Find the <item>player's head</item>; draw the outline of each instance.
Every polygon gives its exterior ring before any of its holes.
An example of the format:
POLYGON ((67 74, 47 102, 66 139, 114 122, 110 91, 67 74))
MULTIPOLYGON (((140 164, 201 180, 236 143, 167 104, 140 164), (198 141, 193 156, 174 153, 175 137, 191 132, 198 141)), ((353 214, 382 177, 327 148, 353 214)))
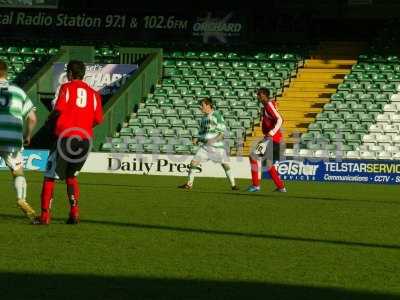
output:
POLYGON ((78 60, 70 60, 67 66, 67 74, 68 80, 72 80, 76 79, 81 80, 84 78, 85 72, 85 66, 83 62, 78 60))
POLYGON ((211 98, 207 97, 207 98, 202 99, 200 103, 201 111, 206 114, 207 114, 213 111, 214 105, 214 104, 211 98))
POLYGON ((270 93, 269 89, 265 88, 259 88, 257 91, 257 98, 260 102, 264 103, 269 101, 270 93))
POLYGON ((8 67, 6 62, 2 60, 0 60, 0 78, 1 78, 5 79, 7 76, 8 67))

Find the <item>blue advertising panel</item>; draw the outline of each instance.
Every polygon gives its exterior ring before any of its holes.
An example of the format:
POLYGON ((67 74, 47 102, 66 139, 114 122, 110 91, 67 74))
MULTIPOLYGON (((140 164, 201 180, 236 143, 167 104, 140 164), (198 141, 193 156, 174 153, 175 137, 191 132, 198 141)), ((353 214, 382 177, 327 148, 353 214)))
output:
MULTIPOLYGON (((358 160, 328 161, 304 160, 305 161, 291 160, 276 161, 275 164, 277 170, 283 180, 319 181, 332 182, 374 183, 400 184, 400 161, 396 161, 384 160, 380 161, 358 160)), ((263 178, 269 178, 268 172, 263 170, 263 178)))
MULTIPOLYGON (((48 157, 49 153, 49 151, 45 150, 24 150, 22 156, 23 154, 24 165, 24 169, 27 170, 41 171, 45 171, 48 157)), ((3 159, 0 158, 0 170, 3 170, 8 169, 3 159)))
MULTIPOLYGON (((126 81, 138 68, 138 64, 86 64, 86 70, 84 78, 84 81, 103 96, 107 96, 112 94, 123 85, 126 81)), ((53 65, 53 87, 55 92, 60 84, 67 82, 66 71, 66 63, 57 63, 53 65)))

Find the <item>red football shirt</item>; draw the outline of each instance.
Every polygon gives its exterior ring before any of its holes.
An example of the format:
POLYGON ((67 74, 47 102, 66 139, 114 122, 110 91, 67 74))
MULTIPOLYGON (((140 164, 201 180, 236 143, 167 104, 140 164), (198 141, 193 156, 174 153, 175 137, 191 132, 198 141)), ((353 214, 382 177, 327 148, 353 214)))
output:
POLYGON ((262 109, 262 130, 265 136, 272 136, 274 142, 279 143, 281 142, 282 138, 282 134, 280 129, 282 124, 283 120, 276 108, 276 102, 274 101, 268 101, 264 106, 262 109))
POLYGON ((55 133, 58 136, 66 137, 75 136, 79 136, 83 139, 90 139, 93 135, 93 127, 99 124, 103 121, 102 97, 92 88, 88 84, 81 80, 73 80, 62 85, 59 91, 54 110, 59 112, 59 116, 56 122, 55 133))

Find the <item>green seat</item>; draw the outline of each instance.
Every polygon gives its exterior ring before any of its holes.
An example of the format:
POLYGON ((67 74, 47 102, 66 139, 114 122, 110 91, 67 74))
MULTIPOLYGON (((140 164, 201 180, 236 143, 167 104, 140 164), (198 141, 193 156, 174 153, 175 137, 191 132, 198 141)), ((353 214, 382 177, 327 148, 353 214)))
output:
POLYGON ((112 149, 112 143, 104 143, 101 148, 102 151, 111 151, 112 149))
POLYGON ((144 152, 143 145, 141 144, 133 143, 129 143, 128 146, 128 151, 131 152, 140 152, 138 153, 144 152))
POLYGON ((131 128, 127 127, 123 128, 121 128, 120 132, 120 136, 132 136, 132 132, 131 128))
POLYGON ((181 154, 190 153, 190 146, 188 145, 176 145, 175 144, 174 149, 177 154, 181 154))
POLYGON ((321 125, 326 123, 322 123, 316 122, 317 123, 313 123, 309 124, 308 128, 308 132, 313 133, 322 133, 322 126, 324 125, 321 125))
POLYGON ((189 120, 184 121, 184 124, 186 128, 198 128, 199 126, 198 122, 196 120, 192 119, 187 119, 189 120))
POLYGON ((162 131, 163 136, 166 137, 176 137, 176 134, 175 129, 169 128, 163 128, 162 131))
POLYGON ((175 119, 171 119, 170 122, 172 128, 185 128, 185 126, 182 120, 181 119, 173 118, 175 119))
POLYGON ((338 85, 338 91, 351 91, 351 86, 353 86, 349 83, 342 83, 338 85))
POLYGON ((168 128, 170 127, 170 123, 168 119, 162 118, 163 119, 158 119, 156 122, 156 127, 159 128, 168 128))
POLYGON ((133 130, 132 129, 133 136, 139 136, 143 137, 147 136, 147 133, 145 129, 141 128, 137 128, 133 130))
POLYGON ((162 132, 161 128, 151 128, 147 129, 147 136, 152 137, 158 137, 162 136, 162 132))

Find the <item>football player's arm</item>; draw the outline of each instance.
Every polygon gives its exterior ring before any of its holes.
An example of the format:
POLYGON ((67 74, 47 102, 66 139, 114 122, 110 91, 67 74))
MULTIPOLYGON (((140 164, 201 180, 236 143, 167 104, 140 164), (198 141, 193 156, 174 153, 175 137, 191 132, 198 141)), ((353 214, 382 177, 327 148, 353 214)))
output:
POLYGON ((94 96, 95 109, 94 120, 94 127, 103 122, 104 114, 103 116, 102 100, 101 96, 99 94, 95 93, 94 96))
POLYGON ((24 134, 24 145, 28 146, 30 144, 33 133, 34 128, 36 127, 37 121, 37 117, 34 109, 33 109, 27 114, 26 119, 26 130, 24 134))
POLYGON ((281 116, 272 103, 273 102, 269 102, 268 105, 269 112, 273 115, 276 120, 276 123, 274 128, 269 131, 268 135, 273 136, 279 131, 282 125, 283 121, 282 117, 281 116))
POLYGON ((24 145, 29 145, 31 141, 31 138, 33 134, 33 131, 37 123, 37 119, 35 111, 35 108, 31 100, 26 95, 23 106, 22 111, 23 118, 25 119, 25 123, 26 125, 24 133, 24 145))

